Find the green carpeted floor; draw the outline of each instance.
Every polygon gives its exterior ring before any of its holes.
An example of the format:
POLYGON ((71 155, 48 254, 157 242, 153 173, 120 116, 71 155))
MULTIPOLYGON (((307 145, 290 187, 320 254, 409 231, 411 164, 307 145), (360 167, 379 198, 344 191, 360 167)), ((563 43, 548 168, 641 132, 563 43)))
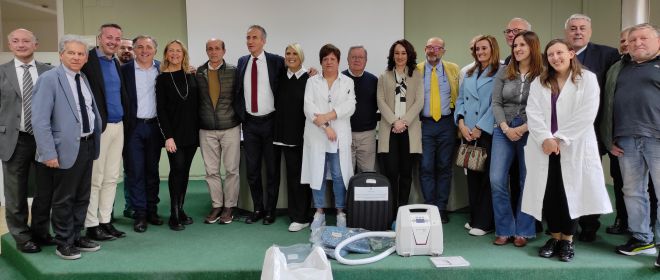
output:
MULTIPOLYGON (((287 232, 288 218, 280 216, 274 225, 266 226, 260 224, 248 225, 240 221, 227 225, 208 225, 201 222, 207 213, 210 202, 204 181, 193 181, 190 186, 186 200, 186 210, 196 221, 181 232, 172 231, 166 226, 150 226, 146 233, 139 234, 132 231, 132 220, 120 216, 115 224, 118 228, 127 232, 128 237, 113 241, 102 242, 102 248, 99 252, 83 253, 81 260, 67 261, 59 259, 54 253, 54 247, 47 247, 43 252, 36 254, 23 254, 15 252, 13 239, 7 235, 2 237, 2 254, 0 260, 0 279, 106 279, 259 279, 265 250, 273 244, 288 245, 308 242, 309 230, 293 233, 287 232)), ((451 215, 451 222, 444 226, 444 256, 463 255, 472 265, 466 268, 438 269, 433 267, 427 256, 405 258, 393 255, 377 263, 360 266, 346 266, 332 261, 333 276, 337 279, 511 279, 660 279, 660 271, 653 268, 654 256, 642 256, 628 257, 613 253, 614 246, 626 241, 627 237, 606 234, 602 227, 597 241, 590 244, 576 242, 576 259, 571 263, 563 263, 555 259, 544 259, 537 256, 537 250, 546 240, 547 236, 541 236, 522 249, 510 245, 500 247, 491 245, 495 235, 491 234, 481 237, 469 236, 463 226, 467 218, 467 213, 458 212, 451 215)), ((169 202, 166 183, 161 188, 161 217, 168 218, 169 202)), ((123 208, 123 193, 118 190, 116 208, 119 214, 123 208)), ((604 225, 611 224, 614 215, 606 215, 600 220, 604 225)))

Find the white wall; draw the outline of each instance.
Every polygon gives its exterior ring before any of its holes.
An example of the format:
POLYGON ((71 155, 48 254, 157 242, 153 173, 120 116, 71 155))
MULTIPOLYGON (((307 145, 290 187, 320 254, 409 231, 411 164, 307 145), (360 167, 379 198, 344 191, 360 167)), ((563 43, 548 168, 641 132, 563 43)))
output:
POLYGON ((348 48, 353 45, 363 45, 367 48, 369 60, 367 66, 367 70, 377 75, 385 70, 387 53, 391 44, 395 41, 404 37, 404 0, 342 0, 330 1, 308 0, 290 0, 268 1, 251 0, 237 1, 190 0, 186 2, 188 42, 192 65, 199 65, 206 61, 205 44, 208 38, 215 37, 225 40, 227 52, 224 60, 234 65, 240 56, 248 54, 245 37, 249 25, 258 24, 264 27, 268 33, 265 51, 283 55, 286 45, 295 42, 300 43, 305 54, 304 66, 320 68, 318 52, 325 43, 332 43, 342 51, 340 65, 340 70, 347 69, 346 56, 348 48))

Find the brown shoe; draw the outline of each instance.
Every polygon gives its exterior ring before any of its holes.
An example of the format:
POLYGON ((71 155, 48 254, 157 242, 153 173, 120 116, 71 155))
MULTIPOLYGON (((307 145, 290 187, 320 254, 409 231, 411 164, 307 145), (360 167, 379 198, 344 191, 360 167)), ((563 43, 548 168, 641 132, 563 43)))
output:
POLYGON ((497 236, 495 240, 493 242, 494 245, 496 245, 500 246, 508 244, 510 240, 510 238, 508 237, 497 236))
POLYGON ((219 208, 212 208, 211 212, 209 214, 206 218, 204 222, 204 223, 208 224, 212 224, 217 222, 220 218, 220 214, 222 210, 222 207, 217 207, 219 208))
POLYGON ((233 221, 232 208, 230 207, 224 207, 221 215, 220 216, 219 223, 222 224, 228 224, 232 222, 233 221))
POLYGON ((522 237, 515 237, 514 242, 513 240, 514 246, 518 247, 522 247, 526 246, 527 242, 528 242, 526 238, 522 237))

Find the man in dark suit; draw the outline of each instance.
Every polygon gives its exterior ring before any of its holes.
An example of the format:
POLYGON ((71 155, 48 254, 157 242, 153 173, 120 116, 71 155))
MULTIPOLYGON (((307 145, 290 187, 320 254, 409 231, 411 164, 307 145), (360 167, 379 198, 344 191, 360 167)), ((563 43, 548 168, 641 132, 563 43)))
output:
MULTIPOLYGON (((606 74, 611 65, 620 59, 618 51, 614 48, 589 42, 592 34, 591 20, 588 16, 581 14, 573 14, 565 21, 565 37, 573 46, 576 51, 576 56, 585 67, 596 75, 601 92, 600 97, 600 104, 603 104, 604 89, 604 85, 606 78, 606 74)), ((579 218, 579 223, 582 230, 578 236, 578 240, 587 242, 591 242, 595 240, 597 231, 600 226, 599 219, 600 215, 590 215, 579 218)), ((621 182, 621 174, 619 170, 618 161, 611 162, 610 172, 615 183, 621 182)), ((594 123, 595 128, 599 127, 599 124, 602 117, 602 111, 599 107, 598 115, 594 123)), ((600 140, 598 138, 599 148, 602 156, 607 152, 600 140)), ((617 158, 610 155, 610 159, 617 158)))
POLYGON ((263 224, 268 225, 274 222, 279 189, 279 164, 276 160, 273 139, 274 94, 277 90, 278 78, 282 71, 286 71, 283 57, 263 51, 267 35, 265 29, 257 24, 247 28, 247 45, 250 55, 243 56, 238 60, 235 87, 235 96, 233 102, 234 110, 242 124, 244 143, 247 164, 247 175, 254 206, 254 211, 245 223, 252 224, 263 218, 263 224), (267 180, 266 187, 266 198, 264 201, 262 184, 261 167, 261 161, 265 159, 267 180))
POLYGON ((147 222, 156 225, 162 225, 163 221, 157 216, 157 210, 159 187, 159 163, 163 140, 158 123, 156 111, 156 100, 155 83, 159 72, 160 62, 153 60, 157 50, 157 42, 150 36, 140 35, 133 40, 135 59, 121 66, 122 73, 125 79, 126 89, 131 105, 126 113, 128 121, 125 127, 125 141, 123 150, 125 178, 125 188, 132 208, 135 212, 134 231, 143 232, 147 230, 147 222))
POLYGON ((97 38, 98 47, 90 49, 88 61, 81 70, 87 76, 101 115, 102 127, 102 138, 99 158, 95 161, 92 174, 92 187, 88 212, 85 223, 88 237, 97 241, 111 240, 125 236, 125 233, 118 230, 111 224, 111 215, 115 199, 116 188, 121 166, 121 158, 124 142, 124 129, 131 126, 126 113, 130 108, 119 61, 115 55, 121 42, 122 34, 121 26, 110 23, 101 26, 97 38))
POLYGON ((101 119, 86 77, 79 72, 87 60, 87 46, 81 37, 74 35, 66 35, 61 38, 59 45, 61 65, 41 75, 36 83, 32 109, 32 123, 37 149, 37 190, 34 203, 52 202, 51 218, 57 244, 56 255, 68 260, 81 258, 80 251, 96 251, 100 249, 100 245, 85 237, 80 236, 89 202, 92 166, 92 162, 99 156, 101 129, 101 119))
MULTIPOLYGON (((4 192, 6 204, 6 220, 9 231, 16 242, 18 249, 25 253, 33 253, 41 251, 40 245, 52 245, 52 238, 49 233, 49 212, 37 217, 33 214, 32 221, 32 231, 28 224, 28 180, 30 167, 34 161, 36 147, 31 122, 31 109, 34 83, 39 75, 53 67, 34 60, 34 52, 37 48, 38 44, 36 37, 31 31, 24 29, 17 29, 8 34, 8 46, 14 55, 14 59, 0 66, 0 144, 0 158, 3 164, 4 192)), ((49 204, 44 207, 50 209, 49 204)))

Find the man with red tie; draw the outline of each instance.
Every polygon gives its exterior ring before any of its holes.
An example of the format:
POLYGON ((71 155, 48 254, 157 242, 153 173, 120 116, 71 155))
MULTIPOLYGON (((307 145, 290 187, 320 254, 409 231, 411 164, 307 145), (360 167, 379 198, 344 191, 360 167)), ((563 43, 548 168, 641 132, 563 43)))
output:
POLYGON ((238 69, 235 84, 235 95, 233 102, 235 112, 242 124, 248 181, 254 205, 254 211, 245 223, 252 224, 263 218, 263 224, 268 225, 274 222, 279 189, 279 163, 275 159, 275 150, 273 143, 274 94, 277 89, 279 73, 286 70, 283 57, 265 52, 263 48, 266 43, 267 34, 264 28, 258 25, 252 25, 247 29, 246 44, 250 54, 239 58, 237 65, 238 69), (266 162, 266 196, 264 199, 262 184, 261 167, 262 159, 266 162))

